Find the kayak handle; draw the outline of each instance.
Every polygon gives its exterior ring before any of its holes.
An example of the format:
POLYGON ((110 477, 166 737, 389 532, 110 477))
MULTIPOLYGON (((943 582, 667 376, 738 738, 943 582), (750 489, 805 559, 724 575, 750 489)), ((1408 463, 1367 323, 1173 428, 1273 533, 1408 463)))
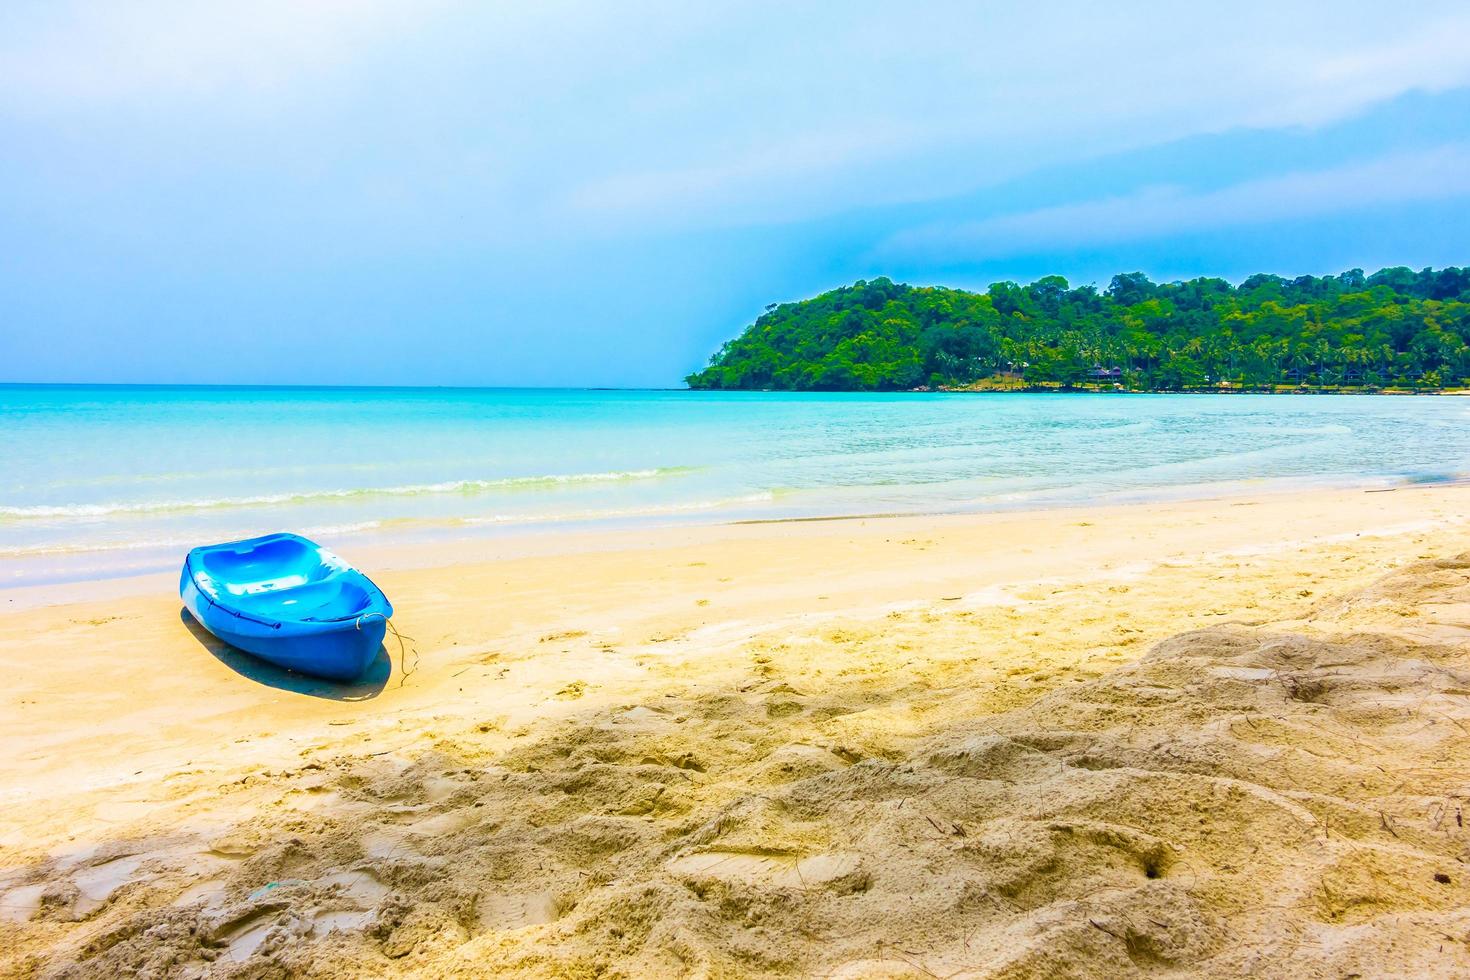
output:
POLYGON ((358 616, 355 625, 355 629, 361 631, 362 620, 375 616, 381 618, 386 625, 389 619, 386 615, 380 612, 371 612, 358 616))

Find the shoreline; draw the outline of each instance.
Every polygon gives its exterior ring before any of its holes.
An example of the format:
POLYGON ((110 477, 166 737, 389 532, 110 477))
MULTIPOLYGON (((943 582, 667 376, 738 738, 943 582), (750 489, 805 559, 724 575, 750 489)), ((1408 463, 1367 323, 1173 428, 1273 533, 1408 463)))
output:
POLYGON ((1332 387, 1304 389, 1300 387, 1255 388, 1129 389, 1101 389, 1041 387, 1008 389, 946 388, 913 388, 882 391, 857 389, 698 388, 687 386, 538 386, 408 385, 272 384, 179 384, 157 383, 10 381, 0 383, 0 391, 36 389, 209 390, 282 391, 329 390, 354 391, 534 392, 576 391, 581 392, 721 392, 845 394, 968 393, 1041 393, 1216 394, 1437 394, 1470 395, 1470 388, 1445 387, 1429 389, 1367 389, 1332 387))
POLYGON ((698 388, 654 390, 681 390, 707 392, 743 392, 761 394, 862 394, 867 395, 944 394, 979 394, 1118 395, 1333 395, 1402 396, 1417 395, 1470 396, 1470 388, 1400 389, 1316 388, 1286 387, 1274 388, 1216 387, 1182 389, 1143 389, 1088 387, 1066 387, 1046 385, 1021 385, 1013 387, 921 387, 901 389, 786 389, 760 388, 698 388))
MULTIPOLYGON (((535 552, 551 541, 597 540, 605 536, 658 536, 670 532, 704 528, 982 517, 1039 515, 1056 511, 1121 508, 1310 493, 1378 493, 1470 485, 1470 477, 1450 476, 1416 480, 1408 477, 1278 478, 1189 485, 1166 485, 1106 492, 1086 501, 1071 499, 1027 499, 969 507, 881 511, 783 514, 772 516, 733 517, 694 513, 504 524, 467 522, 457 518, 421 520, 412 530, 357 529, 318 534, 337 551, 386 557, 390 569, 396 555, 412 555, 439 547, 453 550, 479 545, 505 544, 508 555, 518 553, 517 543, 535 552)), ((106 594, 128 594, 126 582, 175 575, 175 566, 189 546, 182 544, 131 543, 100 548, 85 547, 0 556, 0 568, 57 566, 57 571, 42 571, 39 582, 0 576, 0 608, 18 609, 72 600, 76 587, 100 588, 106 594), (67 571, 63 563, 114 555, 117 564, 67 571), (140 567, 121 564, 126 558, 166 552, 140 567)))
POLYGON ((0 834, 0 971, 33 964, 128 973, 156 965, 273 959, 285 971, 471 974, 493 960, 511 975, 536 976, 594 961, 631 975, 668 974, 694 948, 737 973, 910 977, 875 949, 916 942, 924 969, 945 975, 981 954, 963 936, 990 936, 992 959, 1069 951, 1106 964, 1123 949, 1085 922, 1210 921, 1233 901, 1267 901, 1216 866, 1246 859, 1217 849, 1244 832, 1265 888, 1354 894, 1321 857, 1388 845, 1416 884, 1371 884, 1373 904, 1399 925, 1364 933, 1360 911, 1315 926, 1295 913, 1244 919, 1234 940, 1221 933, 1207 973, 1239 969, 1235 953, 1286 942, 1305 967, 1310 933, 1383 969, 1371 936, 1393 937, 1401 957, 1457 926, 1445 902, 1470 903, 1450 853, 1462 843, 1413 830, 1422 801, 1453 790, 1435 774, 1463 720, 1399 737, 1400 717, 1372 704, 1425 703, 1458 720, 1460 703, 1422 687, 1463 668, 1438 646, 1354 666, 1390 643, 1460 643, 1453 569, 1414 571, 1470 549, 1470 487, 1426 484, 1413 494, 1318 491, 1012 513, 692 527, 460 542, 350 555, 393 597, 409 647, 353 688, 316 684, 222 649, 181 617, 171 575, 133 582, 125 593, 0 613, 1 730, 0 795, 13 819, 0 834), (1262 741, 1210 785, 1138 755, 1155 743, 1201 753, 1184 774, 1248 750, 1206 742, 1232 731, 1262 741), (1372 746, 1362 773, 1405 768, 1420 782, 1357 801, 1359 770, 1335 774, 1372 746), (748 910, 772 901, 853 940, 806 939, 781 916, 742 926, 748 910), (959 904, 947 885, 1007 869, 1020 878, 984 886, 1004 903, 959 904), (1291 830, 1323 807, 1274 774, 1282 752, 1287 775, 1331 802, 1329 836, 1291 830), (1346 693, 1252 708, 1243 699, 1284 691, 1282 678, 1346 693), (1204 664, 1181 674, 1159 655, 1212 636, 1204 664), (753 928, 781 962, 731 961, 753 928), (1354 807, 1381 810, 1400 838, 1351 816, 1354 807), (1311 642, 1336 644, 1329 652, 1266 666, 1311 642), (637 925, 637 908, 651 909, 681 935, 637 925), (997 791, 1013 784, 1016 810, 989 812, 997 791), (1410 575, 1401 591, 1374 596, 1385 575, 1410 575), (1218 801, 1177 817, 1169 800, 1218 801), (871 913, 912 902, 904 918, 871 913), (1442 856, 1455 883, 1434 883, 1442 856))

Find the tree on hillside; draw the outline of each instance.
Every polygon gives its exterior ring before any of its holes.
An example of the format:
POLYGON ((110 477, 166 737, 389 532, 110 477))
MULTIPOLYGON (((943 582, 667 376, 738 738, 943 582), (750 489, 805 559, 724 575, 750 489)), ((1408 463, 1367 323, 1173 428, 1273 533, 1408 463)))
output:
POLYGON ((1237 286, 1215 277, 1157 284, 1138 272, 1115 275, 1103 292, 1050 275, 1027 285, 999 281, 982 293, 936 287, 913 287, 882 277, 836 289, 801 302, 774 304, 686 381, 695 389, 904 390, 922 386, 969 386, 1000 375, 1033 384, 1072 387, 1113 380, 1115 368, 1125 386, 1148 390, 1186 390, 1228 384, 1251 387, 1362 384, 1417 387, 1470 384, 1470 268, 1412 270, 1394 266, 1369 275, 1356 268, 1337 276, 1284 278, 1267 274, 1252 275, 1237 286))

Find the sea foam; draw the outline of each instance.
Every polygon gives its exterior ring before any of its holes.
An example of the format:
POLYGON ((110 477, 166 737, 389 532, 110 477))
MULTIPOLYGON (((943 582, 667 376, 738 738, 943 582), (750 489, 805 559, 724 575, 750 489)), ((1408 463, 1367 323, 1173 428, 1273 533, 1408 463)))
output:
POLYGON ((126 515, 306 504, 311 502, 377 497, 409 497, 458 494, 465 495, 510 490, 526 490, 576 484, 648 480, 677 475, 690 470, 686 467, 666 467, 636 470, 513 477, 488 480, 474 479, 382 487, 319 490, 203 499, 62 505, 0 506, 0 520, 84 519, 126 515))

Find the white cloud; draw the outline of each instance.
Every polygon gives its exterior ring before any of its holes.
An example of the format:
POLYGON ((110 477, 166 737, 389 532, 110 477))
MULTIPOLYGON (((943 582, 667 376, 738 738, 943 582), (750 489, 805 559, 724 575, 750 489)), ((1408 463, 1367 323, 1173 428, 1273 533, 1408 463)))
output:
POLYGON ((986 186, 1043 166, 1249 126, 1320 126, 1411 90, 1437 90, 1470 84, 1470 10, 1461 5, 1423 4, 1408 12, 1347 3, 1325 18, 1317 4, 1259 3, 1183 10, 1175 5, 1140 4, 1105 8, 1073 4, 855 8, 841 20, 792 25, 772 16, 758 40, 746 35, 747 24, 726 25, 729 48, 721 57, 685 65, 680 75, 654 79, 659 88, 634 87, 631 102, 659 107, 650 116, 612 114, 647 153, 614 155, 576 175, 559 198, 567 209, 603 221, 673 226, 798 220, 855 207, 937 199, 986 186))
POLYGON ((8 6, 0 15, 0 101, 19 113, 42 114, 69 107, 114 106, 158 100, 166 102, 284 90, 333 67, 390 38, 396 26, 428 15, 438 4, 400 5, 384 0, 252 0, 248 2, 205 3, 182 0, 130 0, 126 3, 64 3, 8 6))
POLYGON ((21 119, 26 136, 64 134, 76 158, 108 162, 117 186, 167 170, 208 174, 240 160, 289 181, 308 169, 322 174, 309 203, 341 198, 340 212, 373 206, 355 199, 353 187, 396 188, 393 199, 424 197, 423 210, 461 208, 478 218, 515 214, 522 226, 506 233, 607 234, 810 219, 866 206, 944 198, 1051 165, 1251 125, 1317 125, 1406 92, 1470 84, 1470 11, 1461 0, 1426 0, 1396 11, 1374 0, 1344 0, 1325 15, 1319 2, 1256 1, 1188 7, 1160 0, 1102 6, 1084 1, 978 3, 942 0, 906 7, 878 2, 693 4, 652 0, 622 4, 472 4, 457 0, 256 0, 221 4, 173 0, 54 4, 0 3, 0 124, 21 119))
POLYGON ((1282 83, 1278 100, 1242 121, 1255 125, 1319 124, 1349 115, 1364 106, 1409 90, 1440 91, 1470 84, 1470 12, 1462 9, 1445 15, 1383 31, 1379 36, 1369 35, 1357 44, 1317 51, 1291 52, 1279 62, 1282 83))
POLYGON ((816 176, 861 160, 893 155, 909 144, 912 135, 899 128, 869 129, 863 131, 801 134, 765 142, 726 159, 674 169, 623 173, 599 177, 570 191, 565 202, 570 211, 619 212, 649 209, 683 211, 733 196, 748 198, 760 195, 762 186, 770 182, 816 176))
POLYGON ((1379 206, 1470 195, 1470 144, 1450 144, 1426 151, 1394 154, 1326 170, 1294 173, 1244 182, 1214 190, 1194 192, 1175 186, 1154 186, 1129 195, 1037 209, 954 225, 934 225, 900 232, 879 246, 879 254, 930 258, 947 257, 972 261, 1159 237, 1186 232, 1268 223, 1379 206))

